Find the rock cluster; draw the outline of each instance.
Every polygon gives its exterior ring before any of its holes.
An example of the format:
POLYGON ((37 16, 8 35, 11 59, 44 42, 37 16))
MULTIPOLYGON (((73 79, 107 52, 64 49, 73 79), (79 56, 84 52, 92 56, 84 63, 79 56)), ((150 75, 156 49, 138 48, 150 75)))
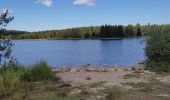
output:
POLYGON ((52 71, 56 73, 60 72, 64 72, 62 73, 67 72, 114 72, 129 71, 137 71, 146 70, 146 68, 145 64, 140 64, 126 68, 126 67, 118 65, 116 65, 112 67, 97 66, 93 67, 95 66, 90 66, 88 63, 87 65, 83 65, 80 67, 76 67, 72 68, 68 67, 63 67, 59 69, 55 68, 52 68, 52 71))

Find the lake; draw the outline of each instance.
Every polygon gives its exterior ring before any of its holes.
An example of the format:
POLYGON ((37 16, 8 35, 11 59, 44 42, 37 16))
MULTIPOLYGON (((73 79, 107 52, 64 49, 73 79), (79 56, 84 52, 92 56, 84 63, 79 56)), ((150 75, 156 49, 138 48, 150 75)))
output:
POLYGON ((144 52, 145 43, 144 42, 144 38, 124 38, 126 39, 116 40, 21 40, 13 41, 14 44, 13 49, 13 54, 21 64, 28 65, 33 64, 40 60, 44 60, 48 62, 51 66, 58 67, 65 66, 63 65, 68 65, 73 66, 83 64, 101 65, 105 64, 110 65, 120 65, 129 66, 134 65, 143 60, 146 58, 144 52))

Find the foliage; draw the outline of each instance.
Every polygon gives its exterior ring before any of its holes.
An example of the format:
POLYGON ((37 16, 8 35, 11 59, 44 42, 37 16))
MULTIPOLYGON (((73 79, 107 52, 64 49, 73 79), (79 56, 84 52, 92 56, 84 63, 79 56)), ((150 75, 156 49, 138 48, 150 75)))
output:
POLYGON ((157 71, 170 72, 170 63, 166 61, 161 61, 157 62, 153 61, 148 61, 148 67, 150 67, 153 71, 157 71))
POLYGON ((101 26, 100 33, 100 37, 102 38, 106 38, 119 37, 123 37, 126 35, 123 35, 127 33, 124 32, 124 29, 122 25, 116 26, 108 25, 104 25, 106 26, 101 26))
POLYGON ((138 36, 142 36, 142 33, 140 28, 138 26, 137 35, 138 36))
MULTIPOLYGON (((13 41, 11 41, 7 39, 6 39, 2 36, 0 42, 0 66, 2 66, 9 63, 9 62, 13 62, 11 61, 15 59, 11 56, 12 49, 11 51, 12 44, 13 46, 12 42, 13 41)), ((12 21, 14 18, 14 17, 7 16, 9 15, 8 10, 5 11, 0 13, 0 32, 3 32, 0 34, 4 34, 3 33, 5 30, 4 26, 5 27, 6 27, 8 23, 12 21)))
POLYGON ((5 36, 8 34, 2 34, 6 32, 7 32, 4 27, 6 27, 8 23, 14 19, 13 17, 9 17, 8 14, 8 10, 5 11, 1 13, 0 14, 0 30, 1 34, 0 47, 0 99, 5 96, 11 95, 13 93, 22 85, 31 81, 35 82, 36 81, 40 81, 52 79, 52 72, 47 63, 42 61, 34 65, 29 69, 18 64, 15 59, 11 56, 12 50, 11 48, 12 46, 13 45, 11 40, 7 39, 5 39, 5 36))
POLYGON ((49 67, 47 63, 42 61, 38 63, 34 65, 33 64, 31 68, 28 68, 24 66, 22 66, 18 64, 14 64, 14 63, 0 68, 0 97, 2 97, 6 95, 10 95, 12 93, 16 90, 17 90, 17 88, 26 83, 32 82, 43 81, 52 79, 52 72, 49 67))
POLYGON ((14 17, 9 17, 8 14, 9 16, 9 11, 7 9, 6 11, 2 11, 0 14, 0 25, 1 27, 0 28, 2 29, 6 26, 8 26, 6 25, 14 19, 14 17))
POLYGON ((7 39, 93 39, 108 38, 112 38, 133 36, 139 36, 146 35, 150 33, 156 29, 164 29, 164 31, 169 32, 170 32, 170 26, 169 24, 161 25, 155 25, 157 24, 152 25, 148 24, 149 25, 142 25, 139 24, 135 25, 129 25, 125 26, 121 25, 107 25, 97 26, 83 27, 67 29, 59 30, 52 30, 46 31, 32 32, 20 31, 12 30, 8 30, 0 32, 0 38, 4 37, 7 39))
POLYGON ((41 61, 36 64, 32 66, 30 66, 30 69, 28 69, 23 78, 25 81, 39 81, 52 79, 52 75, 53 77, 52 72, 48 65, 45 61, 41 61))
POLYGON ((166 32, 168 31, 162 28, 159 29, 154 29, 156 30, 152 32, 147 40, 146 51, 146 55, 148 59, 148 66, 155 70, 164 71, 170 71, 170 32, 166 32))
POLYGON ((21 78, 24 74, 25 73, 25 69, 21 67, 18 67, 21 65, 15 64, 9 64, 11 65, 7 65, 0 68, 0 97, 11 93, 23 82, 21 79, 21 78))
POLYGON ((152 25, 148 26, 140 26, 139 24, 137 25, 130 25, 126 26, 120 25, 107 25, 97 26, 83 27, 67 29, 59 30, 51 30, 47 31, 31 32, 22 31, 10 30, 4 31, 3 34, 0 34, 1 37, 5 37, 7 39, 92 39, 109 38, 125 37, 132 36, 139 36, 149 33, 147 32, 153 28, 150 27, 160 27, 156 25, 157 26, 152 25), (141 34, 138 34, 139 33, 141 34))

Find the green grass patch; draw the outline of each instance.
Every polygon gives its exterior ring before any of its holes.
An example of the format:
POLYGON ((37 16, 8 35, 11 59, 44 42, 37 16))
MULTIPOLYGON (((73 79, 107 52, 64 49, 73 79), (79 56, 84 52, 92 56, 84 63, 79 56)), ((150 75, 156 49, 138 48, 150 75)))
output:
POLYGON ((46 62, 42 61, 38 62, 38 63, 33 65, 28 68, 23 77, 23 80, 28 81, 37 81, 48 80, 52 79, 53 75, 53 74, 50 68, 49 67, 49 66, 46 62))
POLYGON ((25 88, 30 87, 27 85, 31 83, 29 82, 35 82, 42 81, 51 80, 53 79, 53 75, 51 70, 46 62, 42 61, 41 61, 34 65, 33 65, 29 68, 27 68, 21 65, 17 64, 12 64, 4 66, 3 65, 0 69, 0 99, 6 97, 7 97, 13 94, 20 88, 25 88))

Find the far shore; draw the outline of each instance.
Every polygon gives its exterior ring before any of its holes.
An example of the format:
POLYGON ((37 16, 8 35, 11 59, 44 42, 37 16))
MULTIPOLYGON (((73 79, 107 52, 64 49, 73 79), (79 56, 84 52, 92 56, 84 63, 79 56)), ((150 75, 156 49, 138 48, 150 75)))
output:
POLYGON ((134 37, 130 37, 118 38, 120 37, 116 38, 88 38, 90 39, 82 38, 55 38, 41 39, 15 39, 17 40, 13 39, 11 40, 15 41, 19 41, 22 40, 20 41, 24 40, 28 41, 37 40, 119 40, 131 38, 143 38, 147 36, 132 36, 134 37))

